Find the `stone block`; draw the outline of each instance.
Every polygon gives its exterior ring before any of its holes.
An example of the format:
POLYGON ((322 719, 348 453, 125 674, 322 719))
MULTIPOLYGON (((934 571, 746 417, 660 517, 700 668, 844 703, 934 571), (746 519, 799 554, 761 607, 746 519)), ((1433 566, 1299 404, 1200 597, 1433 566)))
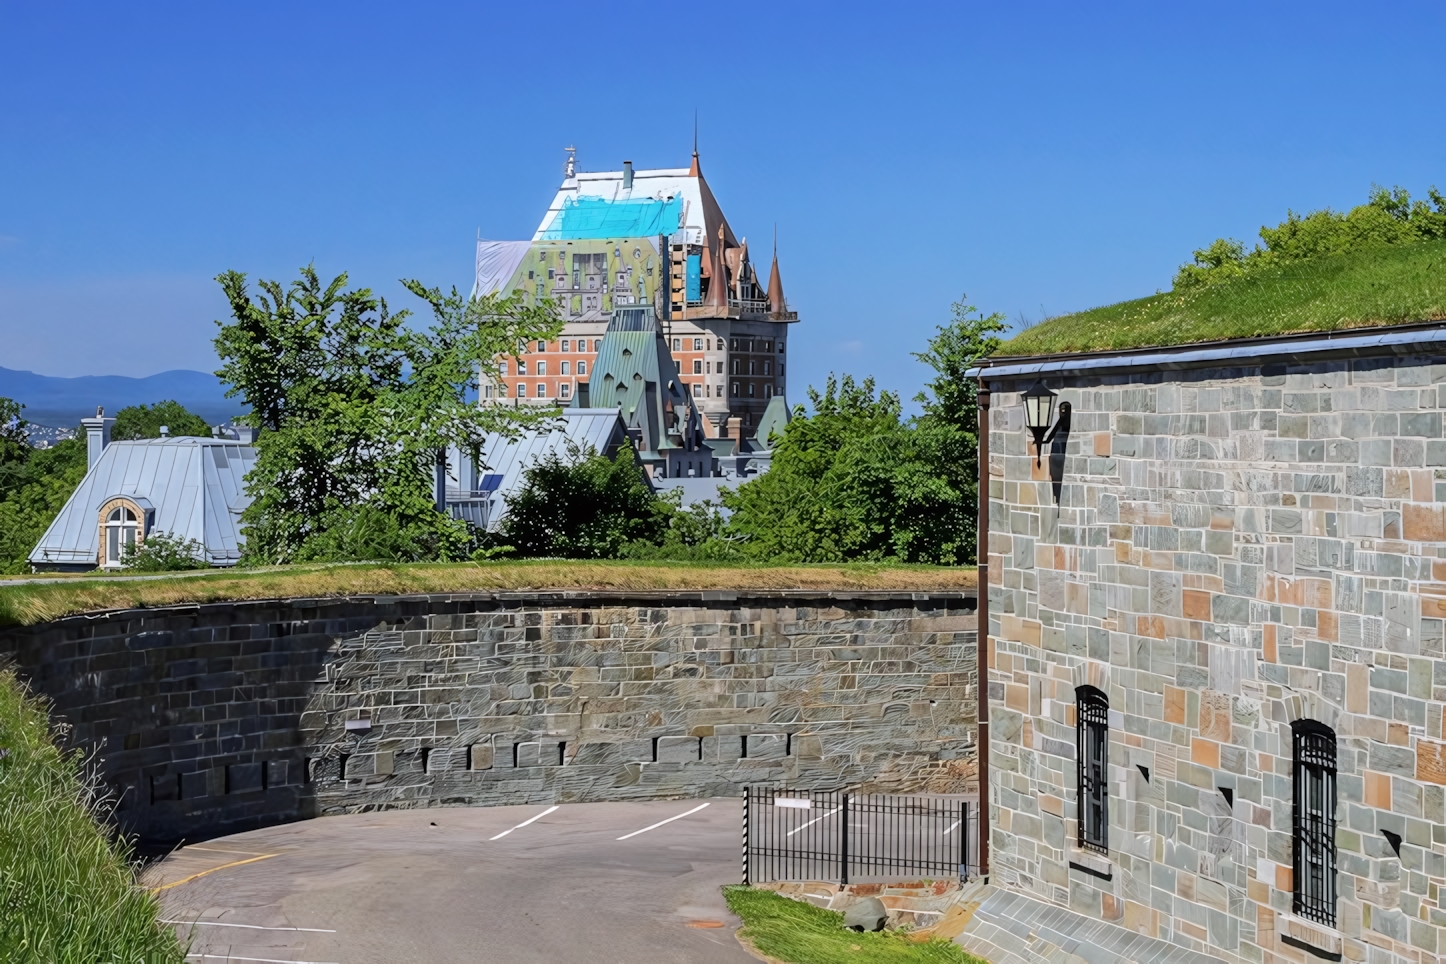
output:
POLYGON ((265 762, 265 768, 264 781, 267 788, 290 786, 293 779, 292 775, 295 768, 291 765, 291 761, 283 759, 273 759, 265 762))
POLYGON ((226 794, 233 794, 257 791, 263 789, 263 779, 262 764, 258 763, 233 764, 226 767, 226 794))
POLYGON ((152 804, 163 802, 175 801, 180 799, 180 784, 179 775, 174 773, 169 773, 149 777, 150 800, 152 804))
POLYGON ((665 736, 659 738, 657 742, 657 763, 685 763, 696 762, 700 759, 701 749, 701 738, 686 736, 665 736))
POLYGON ((179 790, 181 799, 190 800, 201 799, 209 796, 208 783, 208 771, 203 770, 180 773, 179 778, 179 790))

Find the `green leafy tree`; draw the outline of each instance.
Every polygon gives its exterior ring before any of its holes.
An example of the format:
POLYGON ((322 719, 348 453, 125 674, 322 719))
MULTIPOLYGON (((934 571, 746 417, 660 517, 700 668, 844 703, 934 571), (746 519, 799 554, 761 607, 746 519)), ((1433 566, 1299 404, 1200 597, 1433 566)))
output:
POLYGON ((28 556, 84 476, 88 466, 85 438, 71 438, 46 449, 32 449, 27 452, 23 461, 13 465, 14 470, 0 475, 0 572, 17 573, 29 571, 28 556))
POLYGON ((914 427, 903 422, 899 397, 886 391, 876 392, 872 378, 857 383, 847 374, 839 381, 831 375, 823 392, 809 389, 813 413, 797 412, 775 449, 769 471, 722 498, 732 514, 727 526, 732 534, 744 537, 743 551, 756 558, 812 562, 867 560, 957 564, 965 562, 974 506, 967 499, 967 467, 962 463, 962 433, 936 426, 914 427))
POLYGON ((153 532, 146 536, 141 545, 127 553, 123 565, 124 569, 144 572, 181 571, 208 568, 204 556, 204 547, 196 540, 165 532, 153 532))
POLYGON ((643 474, 631 445, 625 445, 612 460, 590 449, 571 448, 566 457, 554 451, 526 470, 522 488, 507 499, 508 515, 503 524, 502 538, 523 556, 577 558, 616 558, 633 542, 657 543, 663 539, 674 506, 656 496, 643 474))
POLYGON ((0 466, 13 462, 23 462, 28 456, 30 449, 27 429, 28 425, 22 414, 24 406, 7 397, 0 397, 0 466))
MULTIPOLYGON (((985 314, 967 303, 967 294, 951 305, 951 322, 937 328, 925 351, 914 356, 935 370, 935 377, 926 384, 926 391, 914 396, 924 412, 916 427, 928 437, 928 447, 942 458, 959 460, 958 470, 950 472, 949 478, 957 478, 967 504, 976 505, 979 499, 978 474, 979 421, 977 405, 977 380, 965 374, 982 359, 994 353, 1001 344, 1000 336, 1007 328, 1004 313, 985 314)), ((977 516, 971 515, 963 527, 961 561, 977 561, 977 516)))
POLYGON ((118 412, 111 432, 113 441, 160 438, 160 427, 165 426, 170 436, 211 437, 211 428, 204 419, 188 410, 175 400, 164 400, 152 406, 140 405, 123 408, 118 412))
POLYGON ((1366 203, 1341 214, 1325 208, 1302 216, 1292 211, 1276 227, 1262 226, 1259 233, 1262 243, 1247 253, 1244 244, 1234 239, 1219 238, 1206 248, 1195 251, 1191 262, 1181 266, 1173 281, 1174 290, 1185 290, 1236 278, 1253 271, 1304 259, 1385 245, 1407 244, 1446 238, 1446 198, 1433 187, 1427 192, 1431 202, 1412 200, 1407 190, 1397 187, 1391 190, 1374 186, 1366 203))
POLYGON ((367 288, 348 289, 345 273, 325 285, 310 265, 289 285, 264 280, 253 295, 243 274, 230 271, 217 277, 231 305, 232 319, 222 323, 215 344, 223 365, 217 373, 252 408, 245 420, 258 429, 257 462, 246 483, 253 500, 244 515, 247 560, 276 564, 335 550, 345 538, 308 551, 306 545, 332 525, 354 525, 353 510, 366 505, 393 518, 404 542, 423 558, 463 557, 474 537, 467 525, 435 511, 433 482, 438 456, 449 444, 476 453, 488 432, 512 435, 549 414, 541 410, 472 404, 480 373, 497 376, 496 356, 515 354, 521 342, 556 336, 562 325, 551 301, 530 304, 523 292, 471 298, 404 280, 404 285, 432 308, 435 322, 423 331, 404 324, 410 312, 393 312, 367 288))

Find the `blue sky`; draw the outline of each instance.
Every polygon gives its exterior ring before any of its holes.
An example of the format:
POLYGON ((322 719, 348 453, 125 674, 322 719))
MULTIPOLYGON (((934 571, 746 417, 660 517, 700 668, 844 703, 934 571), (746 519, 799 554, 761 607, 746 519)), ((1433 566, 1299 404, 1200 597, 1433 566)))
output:
POLYGON ((928 374, 911 358, 963 291, 982 309, 1033 318, 1154 293, 1193 249, 1222 234, 1247 239, 1287 211, 1359 204, 1371 184, 1443 187, 1443 77, 1433 53, 1446 17, 1440 4, 1332 5, 675 3, 363 4, 24 4, 0 0, 0 365, 54 375, 149 374, 172 368, 214 369, 210 340, 224 307, 212 278, 226 268, 286 279, 308 260, 409 304, 396 278, 467 287, 475 237, 528 238, 559 181, 565 145, 576 144, 582 169, 686 165, 696 108, 704 170, 736 230, 762 249, 777 222, 786 291, 802 319, 792 340, 791 395, 835 371, 873 376, 909 396, 928 374))

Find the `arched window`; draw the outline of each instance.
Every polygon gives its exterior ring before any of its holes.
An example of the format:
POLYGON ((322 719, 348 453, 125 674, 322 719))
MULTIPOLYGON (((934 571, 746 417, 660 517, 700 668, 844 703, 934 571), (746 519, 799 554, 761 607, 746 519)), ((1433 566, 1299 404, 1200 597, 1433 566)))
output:
POLYGON ((1336 882, 1336 736, 1330 728, 1314 720, 1300 720, 1292 724, 1293 746, 1293 793, 1294 881, 1293 912, 1301 916, 1328 926, 1335 926, 1336 882))
POLYGON ((107 514, 104 525, 105 537, 105 557, 106 565, 120 565, 126 557, 136 546, 139 522, 136 512, 129 506, 118 506, 107 514))
POLYGON ((1078 815, 1078 842, 1080 847, 1108 853, 1108 698, 1100 689, 1085 685, 1076 689, 1077 715, 1078 815))

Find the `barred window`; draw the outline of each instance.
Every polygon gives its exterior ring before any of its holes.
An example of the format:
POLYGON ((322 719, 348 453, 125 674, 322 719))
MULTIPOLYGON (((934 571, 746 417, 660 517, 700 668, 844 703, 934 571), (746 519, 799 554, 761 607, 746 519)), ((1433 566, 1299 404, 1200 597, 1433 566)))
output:
POLYGON ((1078 841, 1080 847, 1104 853, 1108 853, 1108 699, 1102 691, 1092 686, 1082 686, 1077 688, 1078 841))
POLYGON ((1333 928, 1336 920, 1336 856, 1335 841, 1336 819, 1336 737, 1331 729, 1314 720, 1301 720, 1292 724, 1293 744, 1293 795, 1294 879, 1293 912, 1303 917, 1333 928))

